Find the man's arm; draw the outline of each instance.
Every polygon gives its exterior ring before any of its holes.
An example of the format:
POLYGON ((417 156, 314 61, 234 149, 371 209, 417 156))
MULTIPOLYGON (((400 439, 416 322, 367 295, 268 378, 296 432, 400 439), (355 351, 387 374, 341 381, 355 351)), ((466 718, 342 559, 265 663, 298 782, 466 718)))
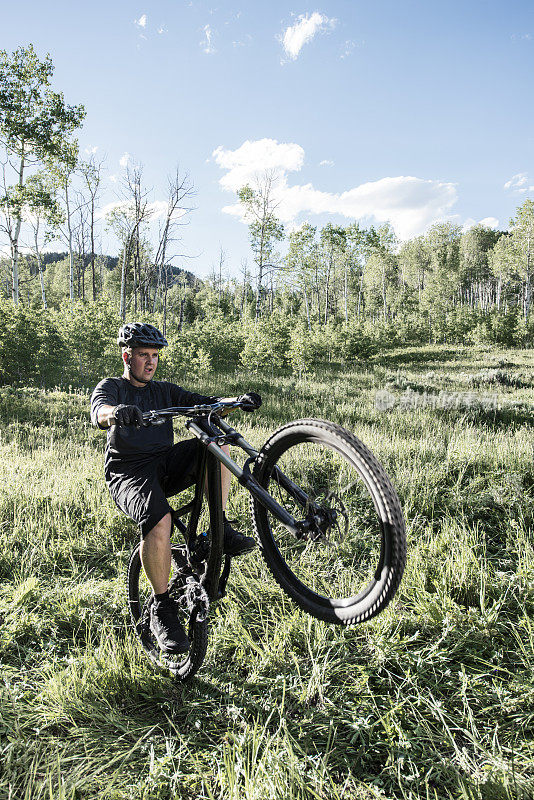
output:
POLYGON ((108 405, 103 405, 99 407, 97 414, 97 420, 99 425, 104 428, 106 427, 110 427, 115 421, 113 417, 113 413, 115 410, 116 406, 108 405))
POLYGON ((108 378, 100 382, 92 393, 91 400, 91 419, 92 423, 102 429, 110 428, 112 412, 120 402, 117 380, 112 378, 108 378))

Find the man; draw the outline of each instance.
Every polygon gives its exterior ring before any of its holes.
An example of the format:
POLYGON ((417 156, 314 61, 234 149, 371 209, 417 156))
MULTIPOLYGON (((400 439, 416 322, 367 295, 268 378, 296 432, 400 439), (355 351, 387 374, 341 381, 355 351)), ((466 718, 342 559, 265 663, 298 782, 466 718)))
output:
MULTIPOLYGON (((172 528, 171 511, 167 498, 195 483, 200 445, 197 438, 173 444, 173 428, 170 419, 162 425, 143 427, 141 414, 152 409, 212 403, 220 398, 192 393, 172 383, 153 380, 158 363, 160 348, 167 346, 167 341, 158 329, 147 323, 129 323, 120 328, 117 342, 121 348, 124 369, 122 377, 106 378, 98 384, 91 397, 91 418, 94 425, 108 430, 105 460, 105 479, 112 497, 117 506, 139 525, 142 537, 141 558, 145 572, 154 592, 155 600, 151 607, 150 627, 163 651, 173 653, 186 653, 189 647, 188 637, 177 616, 175 606, 168 593, 171 559, 170 533, 172 528)), ((224 516, 224 552, 234 556, 253 550, 255 544, 254 539, 235 530, 224 516)), ((261 397, 253 392, 240 396, 244 410, 251 411, 261 406, 261 397)), ((227 501, 231 475, 223 466, 221 472, 223 508, 227 501)))

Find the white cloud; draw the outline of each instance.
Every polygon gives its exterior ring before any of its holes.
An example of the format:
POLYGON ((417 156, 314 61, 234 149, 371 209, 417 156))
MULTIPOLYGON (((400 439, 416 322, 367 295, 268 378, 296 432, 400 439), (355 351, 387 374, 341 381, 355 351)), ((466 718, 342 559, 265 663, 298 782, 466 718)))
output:
POLYGON ((318 164, 321 166, 333 166, 335 161, 326 159, 324 160, 323 160, 318 164))
POLYGON ((101 207, 96 211, 95 215, 96 219, 103 219, 111 212, 116 209, 120 209, 122 208, 126 211, 128 208, 128 204, 122 201, 115 200, 117 201, 112 201, 101 207))
POLYGON ((210 25, 205 25, 203 29, 205 39, 200 42, 200 44, 204 53, 209 54, 214 54, 216 51, 212 43, 213 32, 210 25))
POLYGON ((160 34, 160 35, 168 32, 165 26, 163 25, 158 28, 157 33, 160 34))
MULTIPOLYGON (((273 198, 278 203, 276 214, 285 223, 293 223, 300 214, 335 214, 351 219, 364 219, 377 223, 391 222, 397 233, 403 239, 410 238, 423 232, 434 222, 449 218, 451 210, 458 198, 455 184, 434 180, 426 180, 411 176, 386 177, 375 181, 365 183, 340 193, 327 192, 317 189, 310 183, 292 186, 288 184, 287 173, 300 170, 304 162, 304 152, 300 145, 279 143, 271 138, 255 141, 247 141, 233 152, 219 147, 213 153, 216 163, 227 172, 219 181, 224 190, 235 191, 246 183, 252 181, 266 169, 274 171, 275 179, 273 198)), ((239 203, 222 208, 224 212, 243 219, 242 208, 239 203)))
POLYGON ((97 145, 92 147, 88 147, 84 149, 84 152, 89 155, 95 155, 98 149, 97 145))
POLYGON ((147 16, 146 14, 142 14, 140 18, 136 20, 134 20, 134 22, 138 27, 145 28, 147 24, 147 16))
POLYGON ((503 185, 505 190, 513 191, 519 193, 525 193, 528 191, 534 191, 534 186, 529 185, 528 173, 518 173, 509 180, 503 185))
POLYGON ((125 152, 119 161, 119 165, 123 168, 126 168, 131 158, 130 154, 127 152, 125 152))
POLYGON ((254 180, 257 175, 265 170, 272 170, 284 174, 288 172, 300 170, 304 162, 304 149, 295 143, 280 143, 272 139, 265 138, 260 140, 252 141, 247 140, 235 151, 227 150, 220 146, 211 154, 219 166, 228 172, 219 180, 224 189, 236 191, 247 183, 254 180))
POLYGON ((480 220, 479 224, 485 227, 494 229, 498 229, 499 225, 499 220, 494 217, 487 217, 480 220))
POLYGON ((248 46, 252 43, 253 39, 252 35, 247 33, 246 35, 245 33, 245 39, 236 40, 232 41, 232 45, 234 48, 239 47, 243 47, 248 46))
POLYGON ((292 60, 296 60, 303 46, 314 38, 317 33, 325 30, 329 27, 334 27, 336 23, 336 19, 330 19, 316 11, 309 15, 300 15, 295 25, 287 27, 283 34, 279 35, 278 38, 282 43, 286 55, 292 60))
POLYGON ((487 217, 482 219, 477 222, 474 218, 470 217, 463 222, 462 227, 462 231, 466 231, 475 226, 482 226, 488 228, 497 229, 499 225, 499 220, 494 217, 487 217))

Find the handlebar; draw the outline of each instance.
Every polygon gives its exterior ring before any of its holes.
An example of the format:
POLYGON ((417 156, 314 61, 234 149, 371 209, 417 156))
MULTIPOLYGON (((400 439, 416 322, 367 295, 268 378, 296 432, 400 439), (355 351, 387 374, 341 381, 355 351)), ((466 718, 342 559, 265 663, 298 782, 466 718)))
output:
POLYGON ((151 410, 143 413, 143 425, 147 426, 153 424, 162 424, 168 419, 178 416, 197 417, 208 416, 224 409, 233 410, 242 407, 243 404, 236 399, 228 401, 218 401, 212 404, 178 407, 172 407, 164 409, 151 410))

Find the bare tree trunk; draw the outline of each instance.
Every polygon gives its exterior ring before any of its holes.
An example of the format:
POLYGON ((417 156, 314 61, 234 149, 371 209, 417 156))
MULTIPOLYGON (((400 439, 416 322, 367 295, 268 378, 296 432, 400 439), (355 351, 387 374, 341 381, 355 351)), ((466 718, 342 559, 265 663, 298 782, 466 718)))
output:
POLYGON ((66 214, 67 232, 67 239, 69 254, 69 296, 71 304, 74 303, 75 296, 74 291, 74 267, 72 241, 72 233, 71 216, 68 183, 68 175, 65 179, 64 187, 65 195, 66 214))
POLYGON ((91 261, 92 283, 92 297, 93 301, 96 301, 97 292, 96 285, 95 262, 95 252, 94 229, 94 210, 95 212, 94 203, 94 199, 92 199, 91 205, 90 228, 91 252, 91 261))
POLYGON ((311 333, 311 326, 309 309, 307 292, 305 282, 303 285, 303 291, 305 303, 306 316, 307 320, 308 329, 311 333))
POLYGON ((39 221, 38 219, 34 229, 34 233, 35 251, 40 282, 41 294, 43 307, 46 311, 47 308, 46 297, 44 281, 44 277, 42 265, 42 261, 38 241, 39 221))
POLYGON ((167 328, 167 295, 168 287, 167 274, 167 270, 165 267, 164 272, 164 285, 163 308, 163 335, 166 336, 167 328))
POLYGON ((123 251, 123 255, 121 269, 121 281, 120 304, 120 316, 122 321, 125 322, 126 302, 125 304, 126 292, 126 265, 128 258, 129 244, 129 240, 124 242, 123 251))
MULTIPOLYGON (((16 218, 15 230, 13 234, 10 238, 12 265, 12 296, 14 304, 18 306, 19 298, 19 274, 18 270, 19 254, 18 242, 22 223, 22 216, 16 218)), ((25 166, 25 157, 23 151, 19 168, 19 174, 18 183, 19 189, 22 189, 23 183, 23 177, 25 166)))

